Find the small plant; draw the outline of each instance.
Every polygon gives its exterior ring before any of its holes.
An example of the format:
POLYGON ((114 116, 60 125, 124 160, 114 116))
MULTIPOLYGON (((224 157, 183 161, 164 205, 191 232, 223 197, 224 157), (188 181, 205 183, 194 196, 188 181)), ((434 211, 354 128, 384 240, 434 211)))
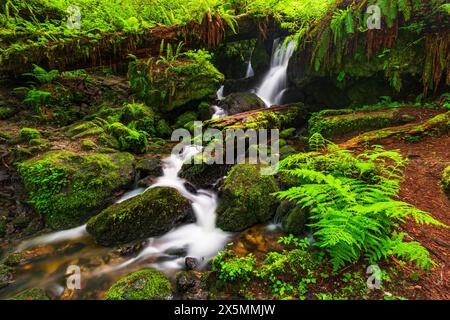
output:
POLYGON ((251 254, 244 257, 237 257, 232 250, 227 250, 219 253, 212 261, 212 270, 217 272, 219 279, 225 282, 234 282, 240 280, 244 282, 248 282, 253 274, 256 263, 255 257, 251 254))
POLYGON ((46 71, 45 69, 37 65, 33 64, 33 72, 24 74, 24 75, 31 76, 35 78, 39 81, 40 84, 47 84, 52 82, 55 78, 59 76, 59 71, 57 70, 46 71))

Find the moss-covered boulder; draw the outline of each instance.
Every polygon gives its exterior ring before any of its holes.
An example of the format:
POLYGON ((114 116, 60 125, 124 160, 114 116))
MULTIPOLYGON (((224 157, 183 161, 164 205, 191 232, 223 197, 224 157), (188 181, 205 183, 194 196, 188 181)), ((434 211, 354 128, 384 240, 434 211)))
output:
POLYGON ((15 113, 13 109, 9 107, 1 106, 0 104, 0 120, 8 119, 8 118, 12 117, 15 113))
POLYGON ((274 177, 267 175, 261 175, 261 167, 256 165, 244 164, 236 164, 230 171, 224 182, 224 184, 219 193, 219 205, 217 211, 217 226, 226 231, 240 231, 259 223, 266 222, 274 216, 277 204, 278 203, 272 193, 278 191, 278 188, 274 177))
POLYGON ((173 61, 167 61, 152 59, 134 61, 130 64, 129 73, 131 86, 147 104, 154 107, 163 112, 167 112, 193 101, 199 101, 215 94, 220 85, 223 81, 224 77, 214 66, 211 62, 211 55, 205 51, 199 50, 185 53, 183 57, 179 57, 173 61))
POLYGON ((38 157, 30 159, 18 165, 18 170, 31 200, 37 210, 44 218, 49 227, 56 229, 64 229, 74 227, 83 223, 97 210, 106 204, 113 191, 131 183, 134 175, 134 157, 128 153, 96 154, 82 155, 71 152, 59 151, 46 153, 38 157))
POLYGON ((111 288, 106 293, 106 300, 166 300, 171 298, 172 286, 169 280, 162 272, 150 268, 132 273, 113 284, 111 288))
POLYGON ((34 288, 32 289, 26 290, 17 294, 13 296, 10 300, 51 300, 45 291, 45 290, 38 288, 34 288))
POLYGON ((449 166, 443 171, 442 178, 442 187, 443 185, 444 190, 449 198, 450 198, 450 166, 449 166))
POLYGON ((156 187, 148 190, 142 194, 118 204, 114 204, 89 220, 87 226, 87 230, 93 237, 97 243, 107 246, 126 243, 135 240, 161 235, 173 228, 184 222, 192 220, 193 215, 190 202, 179 193, 176 189, 163 187, 156 187))
POLYGON ((231 168, 231 165, 223 164, 207 164, 208 158, 201 153, 195 156, 190 160, 185 162, 182 167, 179 174, 181 178, 185 179, 198 189, 209 189, 214 188, 219 179, 223 178, 231 168))
POLYGON ((392 126, 408 122, 414 120, 414 119, 401 114, 399 110, 395 109, 372 111, 353 112, 352 110, 345 109, 343 110, 324 110, 319 112, 312 116, 309 122, 309 129, 310 133, 319 133, 326 137, 331 137, 356 132, 360 132, 392 126))
POLYGON ((144 131, 138 131, 130 128, 119 122, 115 122, 108 126, 108 130, 114 138, 116 138, 119 143, 119 149, 123 151, 128 151, 139 154, 145 153, 147 151, 148 143, 148 134, 144 131))
POLYGON ((239 92, 237 93, 233 93, 227 96, 223 100, 222 99, 218 105, 226 111, 228 115, 232 115, 253 110, 260 109, 265 107, 264 101, 257 96, 256 94, 247 92, 239 92))
POLYGON ((22 128, 20 131, 20 138, 24 141, 30 142, 30 141, 35 139, 39 139, 41 136, 40 132, 36 129, 32 128, 22 128))

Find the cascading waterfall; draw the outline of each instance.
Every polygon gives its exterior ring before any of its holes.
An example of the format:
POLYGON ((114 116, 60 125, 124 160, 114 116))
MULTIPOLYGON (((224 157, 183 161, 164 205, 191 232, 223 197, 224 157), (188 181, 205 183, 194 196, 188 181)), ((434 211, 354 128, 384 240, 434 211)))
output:
POLYGON ((253 49, 250 54, 249 60, 247 62, 247 68, 245 78, 249 78, 254 76, 254 71, 252 66, 252 62, 251 62, 253 54, 253 49))
MULTIPOLYGON (((207 190, 189 191, 185 186, 185 181, 178 176, 184 162, 202 151, 202 146, 186 146, 180 154, 172 154, 164 160, 163 175, 149 188, 160 187, 169 187, 177 189, 183 196, 190 200, 196 219, 195 223, 186 224, 170 231, 162 236, 148 239, 146 246, 140 251, 136 257, 117 263, 110 263, 93 269, 87 278, 96 277, 106 274, 111 274, 116 271, 120 272, 126 267, 137 268, 140 263, 169 272, 179 270, 184 267, 184 261, 187 256, 197 258, 200 265, 204 265, 218 253, 225 245, 229 239, 230 235, 216 227, 216 210, 218 202, 216 194, 207 190), (170 254, 170 250, 184 253, 177 255, 170 254)), ((83 246, 82 251, 71 256, 53 256, 49 264, 55 263, 63 267, 74 259, 88 259, 99 255, 112 253, 113 249, 100 247, 94 244, 86 229, 86 224, 72 229, 60 231, 39 236, 24 241, 16 247, 15 252, 23 251, 51 245, 57 251, 77 243, 83 246)), ((45 286, 59 296, 65 289, 58 283, 65 273, 52 273, 47 277, 34 277, 32 272, 27 271, 22 279, 17 283, 16 290, 26 288, 30 285, 45 286)), ((120 203, 139 195, 149 189, 137 188, 124 194, 116 203, 120 203)), ((217 106, 213 106, 215 111, 213 118, 226 116, 226 112, 217 106)), ((223 99, 223 85, 217 93, 219 99, 223 99)), ((46 265, 44 262, 44 266, 36 266, 37 271, 46 265)))
POLYGON ((256 93, 265 103, 269 107, 280 103, 284 91, 287 87, 287 70, 290 59, 294 51, 294 41, 289 41, 286 45, 277 38, 274 42, 274 48, 271 59, 271 65, 270 69, 265 76, 261 84, 256 91, 256 93))

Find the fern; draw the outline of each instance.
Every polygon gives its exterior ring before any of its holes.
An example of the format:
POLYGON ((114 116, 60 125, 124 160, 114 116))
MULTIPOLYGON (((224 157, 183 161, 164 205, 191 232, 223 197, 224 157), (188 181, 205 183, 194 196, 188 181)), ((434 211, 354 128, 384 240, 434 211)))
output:
POLYGON ((28 76, 32 76, 36 78, 41 84, 45 84, 50 83, 58 76, 59 76, 59 71, 57 70, 46 71, 45 69, 37 65, 33 64, 33 72, 24 74, 24 75, 28 76))
MULTIPOLYGON (((402 169, 406 163, 397 151, 386 151, 379 145, 358 155, 354 155, 350 152, 328 142, 325 153, 314 152, 298 154, 288 157, 280 162, 282 172, 297 178, 299 185, 277 193, 278 198, 297 202, 302 208, 309 209, 315 237, 317 241, 315 245, 327 251, 335 270, 364 256, 370 263, 394 255, 407 260, 415 261, 420 268, 429 268, 433 263, 426 250, 417 243, 402 241, 403 237, 392 231, 397 224, 411 217, 419 224, 432 224, 447 227, 428 214, 404 202, 392 200, 398 195, 402 169)), ((310 143, 317 146, 320 137, 315 135, 310 143)))

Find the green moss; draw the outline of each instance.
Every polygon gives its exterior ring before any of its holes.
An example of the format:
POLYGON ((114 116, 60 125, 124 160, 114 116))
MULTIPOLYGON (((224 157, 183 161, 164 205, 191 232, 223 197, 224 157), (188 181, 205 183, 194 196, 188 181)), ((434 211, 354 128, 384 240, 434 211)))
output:
POLYGON ((8 119, 14 115, 14 110, 12 108, 8 107, 0 107, 0 120, 8 119))
POLYGON ((178 128, 182 128, 187 124, 196 120, 197 120, 198 115, 197 114, 195 111, 190 111, 184 113, 178 117, 175 123, 175 127, 178 128))
POLYGON ((132 129, 140 131, 144 131, 151 135, 156 135, 157 133, 156 127, 157 123, 157 119, 155 114, 153 110, 147 106, 143 104, 131 103, 133 104, 126 104, 122 109, 121 122, 127 125, 132 129))
POLYGON ((280 138, 285 139, 290 138, 295 134, 296 130, 296 128, 287 128, 289 129, 282 130, 280 133, 280 138))
POLYGON ((266 111, 255 112, 243 118, 239 116, 232 116, 216 119, 207 120, 204 124, 204 128, 212 128, 221 130, 232 129, 282 129, 292 125, 299 114, 302 104, 297 105, 299 106, 293 106, 287 110, 279 111, 266 111))
POLYGON ((41 136, 40 132, 36 129, 30 128, 22 128, 20 131, 20 138, 23 140, 28 142, 33 139, 39 139, 41 136))
POLYGON ((162 272, 149 268, 131 274, 121 279, 115 283, 113 285, 106 293, 106 300, 163 300, 167 299, 171 296, 172 288, 170 281, 167 278, 162 272))
POLYGON ((0 289, 1 289, 9 285, 9 283, 11 283, 13 279, 13 273, 14 269, 4 264, 0 264, 0 289))
POLYGON ((45 290, 38 288, 34 288, 32 289, 26 290, 12 297, 10 300, 50 300, 45 290))
POLYGON ((444 170, 442 175, 442 179, 441 179, 444 190, 450 199, 450 166, 444 170))
POLYGON ((282 226, 284 231, 289 234, 299 234, 305 231, 306 230, 304 230, 307 219, 307 214, 304 208, 303 210, 300 206, 296 206, 296 207, 289 211, 284 220, 283 221, 282 226))
POLYGON ((62 151, 58 152, 49 152, 39 157, 28 160, 19 164, 18 169, 32 202, 39 213, 43 215, 48 225, 54 229, 61 229, 73 227, 85 222, 91 213, 105 204, 112 191, 129 183, 132 178, 134 157, 130 154, 126 153, 81 155, 70 152, 62 151))
POLYGON ((94 141, 93 141, 89 139, 83 139, 82 142, 82 146, 81 144, 82 149, 87 150, 92 150, 96 148, 97 147, 94 141))
POLYGON ((15 252, 17 253, 10 254, 5 261, 5 265, 7 265, 13 267, 19 265, 22 260, 24 257, 24 253, 22 252, 15 252))
POLYGON ((182 196, 178 191, 172 188, 152 188, 140 195, 118 204, 114 204, 89 220, 87 226, 87 230, 99 244, 107 246, 116 244, 125 243, 135 240, 161 235, 165 233, 189 217, 191 213, 191 207, 189 201, 182 196))
POLYGON ((0 131, 0 139, 3 139, 7 141, 11 140, 14 137, 8 133, 0 131))
POLYGON ((159 61, 158 67, 155 67, 156 59, 135 61, 131 63, 129 70, 129 75, 132 88, 144 99, 147 105, 153 106, 161 111, 166 112, 187 104, 192 101, 203 100, 209 96, 214 95, 220 85, 223 81, 224 77, 214 66, 210 61, 211 57, 207 52, 199 50, 195 52, 191 51, 186 53, 183 58, 165 62, 159 61))
POLYGON ((394 109, 385 111, 365 112, 348 113, 347 109, 341 114, 334 115, 328 110, 323 111, 316 114, 309 120, 309 130, 311 134, 316 133, 320 133, 326 137, 336 136, 354 132, 365 131, 392 126, 398 124, 402 123, 406 120, 400 117, 399 116, 399 111, 394 109))
POLYGON ((108 130, 111 134, 114 137, 118 140, 119 144, 119 149, 123 151, 129 151, 135 153, 146 153, 148 145, 147 138, 148 136, 146 132, 142 131, 137 131, 129 128, 121 123, 117 122, 108 126, 108 130))
POLYGON ((217 211, 217 225, 222 229, 226 231, 240 231, 253 225, 268 221, 275 213, 277 201, 271 194, 279 189, 273 176, 261 175, 261 167, 256 165, 244 164, 236 164, 229 173, 219 194, 219 205, 217 211))

